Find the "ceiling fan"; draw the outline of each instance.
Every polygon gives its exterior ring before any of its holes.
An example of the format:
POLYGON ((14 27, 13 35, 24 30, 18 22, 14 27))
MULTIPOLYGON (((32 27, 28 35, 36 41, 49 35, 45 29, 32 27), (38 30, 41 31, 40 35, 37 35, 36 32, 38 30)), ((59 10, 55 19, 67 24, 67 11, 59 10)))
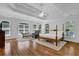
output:
POLYGON ((44 4, 42 3, 40 4, 41 8, 41 12, 37 15, 40 17, 47 17, 47 15, 46 10, 42 7, 44 7, 44 4))

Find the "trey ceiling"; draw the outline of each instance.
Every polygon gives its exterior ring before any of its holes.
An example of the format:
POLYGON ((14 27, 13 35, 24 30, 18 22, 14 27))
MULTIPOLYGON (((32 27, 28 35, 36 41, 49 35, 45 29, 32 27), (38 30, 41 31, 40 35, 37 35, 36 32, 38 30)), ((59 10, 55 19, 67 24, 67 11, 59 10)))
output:
POLYGON ((8 6, 9 8, 15 12, 18 12, 22 14, 28 15, 42 19, 50 20, 55 19, 59 19, 72 15, 79 15, 79 3, 8 3, 4 4, 0 4, 0 6, 5 7, 3 6, 8 6), (43 9, 46 13, 47 14, 46 17, 39 17, 40 12, 41 14, 41 9, 43 9))

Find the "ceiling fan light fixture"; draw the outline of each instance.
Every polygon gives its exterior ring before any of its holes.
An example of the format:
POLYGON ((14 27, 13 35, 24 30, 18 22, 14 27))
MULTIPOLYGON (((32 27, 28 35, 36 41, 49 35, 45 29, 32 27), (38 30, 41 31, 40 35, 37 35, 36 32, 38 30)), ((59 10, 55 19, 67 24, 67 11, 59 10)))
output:
POLYGON ((45 16, 44 15, 44 12, 42 12, 38 15, 41 17, 45 16))
POLYGON ((47 15, 45 11, 41 11, 43 12, 39 13, 39 17, 46 17, 47 15))

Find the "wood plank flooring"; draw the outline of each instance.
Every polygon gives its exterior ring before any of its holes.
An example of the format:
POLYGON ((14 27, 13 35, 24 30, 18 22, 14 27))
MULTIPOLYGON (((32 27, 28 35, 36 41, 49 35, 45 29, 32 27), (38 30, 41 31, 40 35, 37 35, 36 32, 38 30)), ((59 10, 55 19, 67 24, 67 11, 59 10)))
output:
MULTIPOLYGON (((36 43, 31 40, 26 41, 28 40, 21 41, 17 41, 13 39, 11 40, 9 40, 5 42, 5 52, 4 56, 79 56, 79 43, 74 43, 70 42, 65 45, 60 51, 56 51, 45 46, 39 45, 41 44, 36 43)), ((1 51, 0 54, 1 56, 1 51)))

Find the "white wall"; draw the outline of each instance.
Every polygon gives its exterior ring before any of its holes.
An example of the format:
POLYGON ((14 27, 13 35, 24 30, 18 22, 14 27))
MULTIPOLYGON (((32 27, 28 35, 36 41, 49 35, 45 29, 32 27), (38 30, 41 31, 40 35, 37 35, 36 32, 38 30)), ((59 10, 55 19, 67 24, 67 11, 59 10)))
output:
POLYGON ((56 19, 50 21, 50 22, 47 23, 50 25, 50 29, 55 29, 56 27, 56 25, 58 25, 58 29, 61 30, 62 30, 62 24, 63 24, 67 23, 65 22, 69 20, 74 22, 75 30, 74 29, 75 35, 76 36, 72 39, 68 38, 70 39, 66 38, 64 39, 66 40, 79 43, 79 19, 78 15, 69 15, 71 16, 67 16, 67 17, 60 20, 61 19, 56 20, 58 19, 54 20, 56 19))
MULTIPOLYGON (((10 21, 11 26, 10 27, 11 27, 11 36, 10 37, 18 37, 18 28, 17 27, 19 23, 23 22, 23 23, 29 23, 30 26, 29 31, 31 33, 33 32, 33 24, 37 24, 38 25, 38 24, 42 24, 42 33, 45 33, 45 24, 47 24, 48 23, 50 25, 50 29, 55 29, 57 24, 58 25, 58 28, 59 30, 62 30, 62 24, 65 24, 65 23, 67 20, 73 20, 75 25, 75 38, 72 39, 66 39, 66 40, 73 41, 73 42, 78 42, 79 43, 79 15, 70 15, 70 16, 66 16, 66 17, 62 16, 62 17, 58 17, 57 19, 56 15, 58 15, 59 16, 58 14, 55 15, 55 14, 52 12, 52 10, 50 11, 50 14, 51 12, 53 13, 53 16, 55 16, 55 17, 52 17, 52 14, 51 17, 48 18, 47 20, 49 21, 46 21, 46 20, 41 20, 42 19, 35 18, 30 16, 18 13, 10 9, 11 9, 6 7, 5 6, 3 7, 3 6, 0 6, 0 21, 2 21, 2 20, 7 20, 10 21), (51 17, 52 17, 52 18, 51 17)), ((8 36, 7 38, 9 38, 8 36)), ((56 9, 55 9, 56 10, 56 9)))
POLYGON ((71 20, 69 21, 73 21, 75 28, 74 29, 75 37, 72 39, 66 39, 66 40, 74 42, 78 42, 79 44, 79 18, 78 14, 74 15, 71 15, 65 18, 64 22, 65 24, 65 22, 71 20))
POLYGON ((7 21, 11 22, 10 23, 10 36, 6 37, 6 39, 14 37, 19 37, 18 32, 18 27, 19 23, 28 23, 29 25, 29 33, 32 33, 33 31, 33 26, 34 24, 38 24, 38 22, 35 22, 22 19, 12 18, 13 17, 0 16, 0 22, 4 20, 7 21))
POLYGON ((33 25, 35 24, 39 25, 37 24, 42 24, 44 21, 40 19, 26 15, 19 13, 14 11, 9 8, 7 7, 9 6, 4 6, 4 7, 0 5, 0 22, 3 20, 9 21, 10 23, 10 32, 11 30, 10 34, 12 34, 8 37, 6 37, 6 39, 14 37, 18 37, 18 24, 21 23, 28 23, 29 25, 29 32, 32 33, 33 31, 33 25))
MULTIPOLYGON (((62 25, 63 27, 64 21, 62 20, 57 19, 55 20, 56 19, 52 20, 49 22, 48 23, 50 27, 50 30, 56 29, 56 25, 57 25, 59 30, 62 30, 62 25)), ((52 32, 50 31, 49 31, 50 33, 52 32)))

